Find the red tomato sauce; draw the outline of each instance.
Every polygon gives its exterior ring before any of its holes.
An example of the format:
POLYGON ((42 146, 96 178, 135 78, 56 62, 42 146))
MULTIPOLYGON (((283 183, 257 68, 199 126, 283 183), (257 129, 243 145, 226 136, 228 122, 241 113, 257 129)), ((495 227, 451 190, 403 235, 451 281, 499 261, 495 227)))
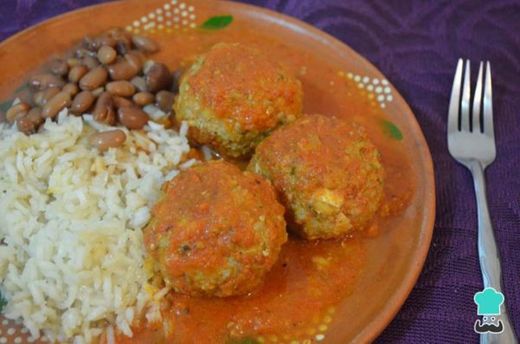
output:
POLYGON ((163 331, 152 325, 138 329, 133 338, 120 336, 117 343, 224 343, 246 338, 274 341, 303 340, 324 331, 334 312, 334 306, 343 298, 348 295, 365 260, 361 239, 355 238, 317 242, 309 242, 293 238, 283 248, 278 261, 274 267, 268 274, 262 287, 250 295, 240 297, 222 298, 194 298, 173 293, 166 296, 171 307, 163 315, 172 334, 169 338, 165 338, 163 331))

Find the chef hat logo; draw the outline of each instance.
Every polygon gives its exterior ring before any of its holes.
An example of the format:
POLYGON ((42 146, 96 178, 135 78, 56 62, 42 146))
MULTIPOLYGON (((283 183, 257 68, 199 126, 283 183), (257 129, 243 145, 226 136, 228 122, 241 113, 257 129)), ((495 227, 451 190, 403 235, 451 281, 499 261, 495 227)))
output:
POLYGON ((496 291, 494 288, 489 287, 482 290, 484 291, 479 292, 474 295, 474 302, 476 303, 478 310, 478 315, 488 316, 491 315, 500 315, 500 307, 504 301, 504 295, 500 292, 496 291))

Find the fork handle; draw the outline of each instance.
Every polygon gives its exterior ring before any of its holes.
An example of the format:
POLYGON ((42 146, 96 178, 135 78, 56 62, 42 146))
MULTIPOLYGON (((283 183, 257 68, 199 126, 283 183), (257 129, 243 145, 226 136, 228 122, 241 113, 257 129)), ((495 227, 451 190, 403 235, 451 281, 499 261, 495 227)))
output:
MULTIPOLYGON (((491 287, 498 291, 502 292, 501 269, 500 261, 487 203, 484 170, 484 166, 478 162, 473 162, 470 169, 473 176, 477 202, 478 216, 478 249, 480 265, 482 273, 484 288, 491 287)), ((498 318, 501 320, 504 326, 504 330, 500 335, 487 333, 480 335, 480 344, 502 343, 506 344, 513 343, 517 343, 512 324, 509 319, 504 301, 501 314, 498 318)))

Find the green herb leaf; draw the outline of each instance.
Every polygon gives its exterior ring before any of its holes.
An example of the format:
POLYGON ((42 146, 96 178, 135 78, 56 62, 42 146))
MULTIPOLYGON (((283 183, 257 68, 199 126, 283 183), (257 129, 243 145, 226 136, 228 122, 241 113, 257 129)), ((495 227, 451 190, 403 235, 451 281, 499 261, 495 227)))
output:
POLYGON ((4 308, 7 304, 7 301, 1 293, 0 296, 0 313, 2 312, 4 308))
POLYGON ((399 128, 393 123, 387 120, 382 120, 382 124, 383 132, 388 136, 393 139, 398 140, 398 141, 403 139, 403 135, 399 128))
POLYGON ((226 27, 230 24, 231 24, 233 20, 233 16, 229 15, 220 15, 222 16, 217 16, 211 17, 204 22, 201 26, 201 28, 209 30, 215 30, 222 29, 226 27))

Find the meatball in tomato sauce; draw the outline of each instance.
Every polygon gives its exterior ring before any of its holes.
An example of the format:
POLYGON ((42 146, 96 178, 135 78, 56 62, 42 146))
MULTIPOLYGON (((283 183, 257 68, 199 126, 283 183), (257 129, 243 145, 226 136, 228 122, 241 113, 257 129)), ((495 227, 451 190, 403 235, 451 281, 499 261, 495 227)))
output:
POLYGON ((186 121, 190 125, 189 136, 192 141, 201 144, 209 144, 220 153, 230 157, 241 158, 250 156, 257 144, 272 131, 281 125, 292 121, 301 115, 303 93, 300 81, 281 65, 271 60, 268 55, 252 47, 242 44, 219 43, 198 59, 184 75, 181 81, 179 94, 174 105, 177 121, 186 121))
POLYGON ((237 167, 221 160, 203 163, 181 173, 164 187, 164 194, 152 211, 152 220, 145 230, 145 244, 148 252, 154 259, 167 284, 177 292, 198 296, 212 296, 223 297, 249 293, 258 286, 277 259, 281 248, 287 239, 284 216, 284 208, 278 202, 271 184, 260 176, 250 172, 243 172, 237 167))
POLYGON ((378 209, 383 197, 383 189, 384 171, 380 161, 379 153, 361 126, 332 117, 320 115, 306 115, 276 131, 258 146, 248 169, 262 175, 271 180, 281 197, 287 209, 291 226, 299 234, 306 239, 333 238, 366 227, 378 209))

